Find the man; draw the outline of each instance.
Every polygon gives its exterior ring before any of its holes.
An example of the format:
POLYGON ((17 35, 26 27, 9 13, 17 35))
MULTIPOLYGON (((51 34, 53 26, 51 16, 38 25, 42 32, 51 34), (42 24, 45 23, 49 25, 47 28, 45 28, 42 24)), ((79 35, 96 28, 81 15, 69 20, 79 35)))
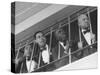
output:
POLYGON ((68 54, 69 45, 68 38, 65 33, 63 29, 59 28, 60 29, 56 30, 55 35, 57 42, 55 46, 52 51, 53 53, 53 59, 56 60, 68 54))
POLYGON ((38 65, 38 67, 45 66, 43 65, 49 64, 52 58, 51 58, 50 54, 49 50, 50 52, 49 47, 46 43, 46 39, 42 31, 39 31, 34 34, 35 41, 38 45, 38 49, 35 50, 40 50, 37 52, 39 52, 38 65))
MULTIPOLYGON (((42 31, 37 31, 34 35, 35 42, 34 43, 34 50, 32 58, 33 62, 34 61, 33 65, 34 63, 33 67, 31 65, 31 69, 32 68, 34 69, 32 70, 31 71, 31 72, 34 71, 34 70, 39 68, 47 64, 49 64, 52 58, 50 56, 49 51, 49 47, 46 43, 46 39, 42 31)), ((23 57, 19 59, 21 63, 22 60, 23 62, 25 58, 23 57)), ((24 50, 27 52, 24 53, 24 57, 25 55, 28 56, 30 55, 26 53, 28 52, 29 53, 28 51, 24 50)), ((46 71, 46 69, 43 69, 43 71, 46 71)), ((30 52, 31 54, 32 52, 33 51, 30 52)), ((48 70, 50 70, 49 68, 48 70)), ((26 59, 27 59, 27 58, 26 57, 26 59)), ((17 60, 17 62, 18 62, 18 61, 17 60)), ((21 66, 21 65, 20 64, 20 66, 21 66)))
MULTIPOLYGON (((80 38, 78 39, 80 39, 78 43, 78 48, 81 49, 86 46, 89 45, 91 45, 96 42, 96 37, 92 30, 92 29, 89 22, 89 18, 86 16, 88 15, 82 14, 78 16, 78 25, 80 30, 78 31, 80 32, 79 35, 80 38), (91 31, 92 31, 92 32, 91 33, 91 31)), ((84 52, 84 50, 82 54, 81 52, 81 56, 86 56, 83 54, 88 54, 90 52, 90 53, 94 51, 95 50, 89 50, 89 51, 85 52, 87 51, 84 52)), ((92 48, 92 47, 91 46, 91 48, 92 48)))
POLYGON ((56 44, 54 48, 52 50, 52 55, 54 60, 60 60, 58 59, 62 58, 57 64, 55 62, 56 68, 58 68, 62 66, 66 65, 66 63, 69 63, 69 60, 64 58, 64 59, 62 57, 69 55, 69 49, 70 47, 70 52, 72 52, 72 47, 74 43, 70 41, 69 43, 69 41, 67 32, 65 32, 63 28, 60 28, 55 31, 55 35, 57 42, 55 41, 53 41, 57 43, 56 44))
POLYGON ((28 46, 25 46, 24 53, 23 57, 20 57, 16 59, 15 60, 16 72, 19 73, 25 73, 34 71, 37 66, 37 63, 35 62, 33 56, 31 61, 31 57, 33 50, 30 49, 30 45, 26 45, 28 46))
MULTIPOLYGON (((58 59, 59 55, 58 51, 59 52, 60 49, 60 58, 64 56, 69 54, 69 48, 70 48, 72 53, 73 49, 72 51, 73 47, 73 44, 75 47, 75 42, 70 40, 69 42, 69 40, 68 33, 63 30, 65 29, 61 28, 60 28, 56 30, 55 35, 57 42, 54 48, 56 50, 51 50, 55 52, 53 52, 54 54, 54 58, 55 60, 58 59)), ((75 48, 74 47, 74 49, 75 49, 75 48)))

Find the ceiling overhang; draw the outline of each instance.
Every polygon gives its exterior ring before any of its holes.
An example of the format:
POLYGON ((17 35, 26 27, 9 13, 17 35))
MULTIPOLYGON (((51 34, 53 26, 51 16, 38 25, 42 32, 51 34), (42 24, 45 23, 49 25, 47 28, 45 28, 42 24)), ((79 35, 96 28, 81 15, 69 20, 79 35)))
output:
MULTIPOLYGON (((66 7, 68 6, 62 5, 57 5, 53 4, 55 5, 50 5, 50 6, 46 8, 41 11, 30 17, 24 21, 16 25, 15 26, 15 35, 16 35, 21 32, 27 29, 32 26, 33 26, 37 23, 52 15, 57 12, 66 7)), ((15 19, 15 21, 16 21, 16 20, 15 19)))
POLYGON ((20 23, 19 23, 15 25, 15 43, 17 43, 21 41, 22 40, 24 40, 28 38, 33 35, 36 31, 43 30, 52 25, 56 23, 58 21, 63 19, 61 18, 67 17, 73 13, 83 8, 82 6, 75 6, 69 5, 71 6, 67 5, 63 5, 54 4, 50 5, 46 8, 42 10, 34 15, 33 15, 20 23))

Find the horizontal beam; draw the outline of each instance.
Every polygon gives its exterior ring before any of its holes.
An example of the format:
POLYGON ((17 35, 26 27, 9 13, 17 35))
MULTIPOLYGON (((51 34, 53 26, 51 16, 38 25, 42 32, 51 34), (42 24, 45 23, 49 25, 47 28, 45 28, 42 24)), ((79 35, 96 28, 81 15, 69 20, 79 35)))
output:
POLYGON ((16 35, 21 32, 25 30, 39 22, 50 16, 64 8, 68 6, 66 5, 59 5, 56 4, 52 5, 39 12, 31 17, 22 22, 15 26, 15 35, 16 35))

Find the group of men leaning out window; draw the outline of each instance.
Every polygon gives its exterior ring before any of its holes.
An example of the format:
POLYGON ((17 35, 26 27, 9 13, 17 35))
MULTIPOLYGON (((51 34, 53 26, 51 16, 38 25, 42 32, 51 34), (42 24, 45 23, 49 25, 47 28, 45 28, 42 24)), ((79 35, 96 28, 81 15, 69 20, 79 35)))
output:
MULTIPOLYGON (((96 37, 95 33, 91 30, 91 26, 90 25, 88 16, 84 14, 80 14, 82 15, 79 15, 77 21, 78 21, 77 25, 78 23, 79 35, 75 34, 73 38, 76 38, 72 40, 69 40, 69 36, 65 34, 69 33, 68 32, 66 33, 63 28, 58 28, 54 33, 54 37, 55 35, 56 40, 52 41, 52 44, 54 41, 55 45, 54 44, 52 48, 51 46, 47 44, 47 40, 42 31, 37 31, 34 35, 35 40, 34 43, 34 49, 31 49, 29 44, 25 46, 23 54, 23 56, 19 57, 14 60, 15 66, 15 72, 17 73, 21 72, 23 73, 32 72, 39 68, 56 60, 58 60, 63 57, 69 55, 69 50, 72 53, 76 51, 84 48, 85 47, 93 44, 96 43, 96 37)), ((75 54, 74 57, 77 59, 79 59, 87 55, 87 54, 91 54, 91 53, 95 52, 96 47, 92 46, 90 46, 90 48, 86 50, 83 50, 75 54)), ((65 63, 66 63, 64 59, 62 59, 59 63, 51 65, 50 68, 51 66, 50 70, 54 68, 56 68, 61 67, 59 66, 65 63)), ((49 69, 48 70, 49 72, 49 69)))

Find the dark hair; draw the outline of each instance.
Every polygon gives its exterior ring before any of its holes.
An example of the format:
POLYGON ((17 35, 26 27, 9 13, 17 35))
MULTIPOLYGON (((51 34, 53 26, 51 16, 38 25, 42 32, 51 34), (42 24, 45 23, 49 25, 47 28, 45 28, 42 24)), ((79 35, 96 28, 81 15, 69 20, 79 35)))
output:
POLYGON ((44 35, 42 31, 37 31, 36 33, 35 31, 34 37, 36 40, 36 36, 38 33, 42 33, 44 35))

